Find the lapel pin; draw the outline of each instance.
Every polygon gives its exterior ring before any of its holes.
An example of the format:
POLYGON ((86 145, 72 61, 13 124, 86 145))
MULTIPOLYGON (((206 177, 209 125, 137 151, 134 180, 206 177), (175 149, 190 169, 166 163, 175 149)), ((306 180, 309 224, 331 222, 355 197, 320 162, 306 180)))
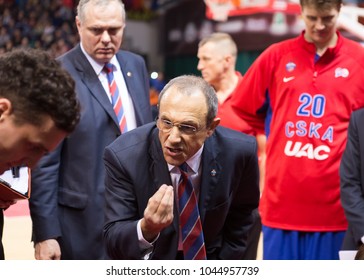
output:
POLYGON ((216 176, 216 172, 217 173, 215 169, 212 169, 211 172, 211 176, 216 176))
POLYGON ((132 73, 131 72, 127 72, 127 76, 130 77, 132 76, 132 73))

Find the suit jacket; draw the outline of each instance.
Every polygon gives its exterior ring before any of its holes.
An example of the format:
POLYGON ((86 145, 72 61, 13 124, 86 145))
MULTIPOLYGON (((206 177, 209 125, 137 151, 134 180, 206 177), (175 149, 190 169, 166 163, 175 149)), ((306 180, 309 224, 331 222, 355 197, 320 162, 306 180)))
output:
POLYGON ((349 225, 345 236, 342 248, 344 250, 357 250, 360 244, 362 244, 361 239, 364 235, 364 154, 364 109, 360 109, 352 113, 349 125, 347 142, 345 150, 343 154, 340 166, 340 182, 341 200, 345 213, 349 225))
MULTIPOLYGON (((78 45, 67 53, 58 59, 64 67, 72 76, 76 82, 76 91, 81 104, 81 119, 75 131, 61 143, 57 149, 44 157, 32 172, 32 195, 30 201, 31 216, 33 223, 33 241, 37 242, 51 238, 58 238, 63 259, 102 259, 106 256, 102 239, 102 232, 104 221, 104 166, 102 158, 104 148, 120 135, 116 117, 111 104, 96 74, 78 45)), ((133 102, 138 126, 152 121, 151 110, 149 100, 149 79, 144 61, 140 56, 124 51, 119 51, 116 55, 121 67, 127 87, 133 102), (128 71, 133 75, 125 75, 128 71)))
MULTIPOLYGON (((252 210, 258 207, 259 196, 257 150, 255 138, 223 127, 218 127, 212 136, 206 139, 201 160, 202 168, 199 201, 200 214, 203 228, 208 259, 241 259, 246 248, 247 233, 253 223, 252 210)), ((149 199, 162 184, 172 185, 168 166, 163 156, 161 145, 158 136, 158 130, 154 124, 149 124, 122 135, 105 149, 104 157, 106 169, 106 223, 104 229, 104 234, 108 253, 112 259, 142 259, 142 253, 139 249, 137 233, 137 221, 142 218, 149 199)), ((178 247, 179 234, 178 213, 174 203, 174 220, 172 224, 163 230, 154 245, 154 249, 150 257, 152 259, 175 259, 178 247)))

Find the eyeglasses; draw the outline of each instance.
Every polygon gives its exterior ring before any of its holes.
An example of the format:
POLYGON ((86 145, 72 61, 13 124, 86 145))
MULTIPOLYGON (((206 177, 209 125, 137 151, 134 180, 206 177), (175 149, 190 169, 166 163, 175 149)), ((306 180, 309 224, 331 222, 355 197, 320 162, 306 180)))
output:
POLYGON ((198 128, 194 126, 191 125, 174 123, 168 120, 160 118, 157 118, 156 121, 157 127, 162 131, 166 133, 170 132, 173 127, 176 126, 182 134, 188 135, 192 135, 203 129, 204 128, 198 128))

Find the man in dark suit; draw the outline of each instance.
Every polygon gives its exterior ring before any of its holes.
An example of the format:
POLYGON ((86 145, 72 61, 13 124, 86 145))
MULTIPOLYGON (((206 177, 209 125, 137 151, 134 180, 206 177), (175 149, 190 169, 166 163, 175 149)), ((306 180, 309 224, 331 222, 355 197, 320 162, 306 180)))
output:
POLYGON ((364 164, 364 109, 360 109, 352 113, 348 129, 348 137, 346 146, 341 160, 340 169, 340 184, 341 200, 349 225, 345 235, 342 247, 342 250, 357 250, 364 242, 364 168, 363 170, 364 164))
POLYGON ((252 211, 257 208, 259 199, 259 176, 257 154, 257 146, 255 138, 242 133, 218 126, 220 120, 216 116, 218 103, 214 89, 201 78, 190 76, 181 76, 170 81, 161 92, 159 98, 159 116, 156 124, 148 124, 120 137, 105 149, 104 159, 106 168, 106 223, 104 229, 107 251, 112 259, 187 259, 183 252, 184 246, 180 232, 179 214, 181 206, 177 207, 177 196, 181 172, 178 167, 185 163, 189 166, 187 170, 197 195, 198 207, 202 228, 207 259, 241 259, 246 249, 247 234, 253 222, 252 211))
POLYGON ((104 69, 105 63, 112 63, 112 70, 121 99, 128 130, 152 121, 152 117, 149 99, 148 75, 144 61, 140 56, 124 51, 119 51, 125 25, 125 13, 124 6, 120 0, 89 1, 81 0, 78 6, 76 21, 81 41, 79 45, 59 58, 65 68, 72 76, 76 82, 76 90, 82 107, 81 120, 75 131, 55 151, 46 156, 32 173, 33 194, 30 203, 31 216, 33 223, 33 240, 35 244, 35 259, 106 259, 105 247, 102 240, 102 231, 104 223, 104 165, 102 159, 104 148, 121 134, 118 120, 112 105, 112 90, 108 83, 108 74, 104 69))

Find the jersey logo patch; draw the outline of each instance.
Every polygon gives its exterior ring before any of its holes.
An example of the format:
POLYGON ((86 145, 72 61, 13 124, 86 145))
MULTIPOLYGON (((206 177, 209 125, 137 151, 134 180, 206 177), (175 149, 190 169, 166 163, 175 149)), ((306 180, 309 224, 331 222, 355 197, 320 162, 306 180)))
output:
POLYGON ((285 77, 283 78, 283 82, 286 83, 296 78, 293 76, 290 77, 285 77))
POLYGON ((346 78, 349 76, 349 70, 345 68, 339 68, 341 67, 335 69, 335 78, 341 77, 346 78))
POLYGON ((296 66, 297 65, 293 62, 288 62, 286 65, 286 71, 291 72, 295 70, 296 66))

